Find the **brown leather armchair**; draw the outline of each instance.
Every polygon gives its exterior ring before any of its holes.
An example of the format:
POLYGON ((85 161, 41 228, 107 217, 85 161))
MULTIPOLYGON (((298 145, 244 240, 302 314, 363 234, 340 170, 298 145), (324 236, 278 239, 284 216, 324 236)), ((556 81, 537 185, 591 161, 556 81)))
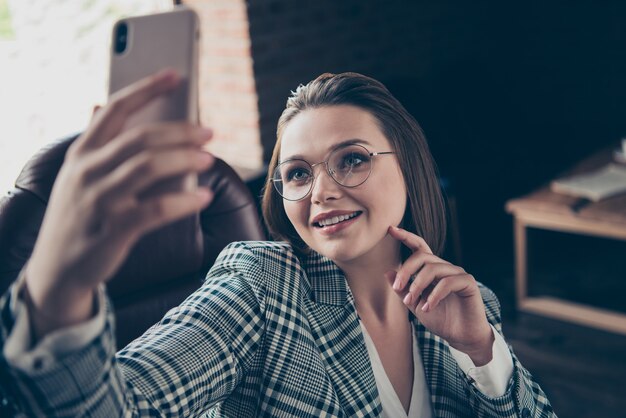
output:
MULTIPOLYGON (((201 285, 204 276, 221 250, 230 242, 242 240, 260 240, 265 239, 256 204, 247 187, 229 165, 218 159, 213 168, 199 176, 199 184, 210 186, 216 195, 213 202, 197 216, 187 218, 146 235, 136 244, 127 260, 108 284, 108 291, 115 308, 117 326, 116 331, 118 347, 122 347, 138 336, 201 285)), ((39 151, 26 165, 16 181, 14 189, 0 199, 0 292, 4 292, 15 279, 30 256, 40 227, 55 178, 63 162, 66 151, 77 136, 72 136, 53 143, 39 151)))

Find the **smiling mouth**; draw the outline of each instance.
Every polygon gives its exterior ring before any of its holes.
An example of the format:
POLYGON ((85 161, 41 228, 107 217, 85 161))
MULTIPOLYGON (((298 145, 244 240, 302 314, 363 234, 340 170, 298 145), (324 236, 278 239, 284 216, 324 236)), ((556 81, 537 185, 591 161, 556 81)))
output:
POLYGON ((349 214, 336 216, 319 221, 314 223, 314 226, 318 228, 322 228, 338 224, 354 218, 358 216, 363 212, 357 211, 349 214))

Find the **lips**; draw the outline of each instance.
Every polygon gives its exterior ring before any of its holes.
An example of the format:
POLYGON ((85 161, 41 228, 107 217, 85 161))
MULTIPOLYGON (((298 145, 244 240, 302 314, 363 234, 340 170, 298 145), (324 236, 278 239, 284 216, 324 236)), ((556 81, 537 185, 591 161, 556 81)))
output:
POLYGON ((358 216, 362 213, 361 211, 343 212, 334 211, 328 213, 319 215, 315 217, 312 223, 313 226, 319 228, 324 228, 336 225, 349 220, 353 219, 358 216))

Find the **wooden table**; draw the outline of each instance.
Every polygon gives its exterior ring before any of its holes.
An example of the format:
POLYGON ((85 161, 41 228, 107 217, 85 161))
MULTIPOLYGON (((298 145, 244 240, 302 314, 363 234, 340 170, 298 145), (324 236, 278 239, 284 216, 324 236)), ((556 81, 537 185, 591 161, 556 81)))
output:
MULTIPOLYGON (((524 311, 594 327, 626 335, 626 314, 547 296, 528 296, 527 244, 527 228, 531 227, 540 229, 594 236, 626 241, 626 198, 624 194, 595 203, 590 203, 579 208, 581 199, 551 192, 547 186, 521 198, 509 200, 506 204, 506 210, 514 216, 515 262, 516 301, 518 309, 524 311)), ((611 160, 612 150, 604 150, 579 164, 565 175, 586 172, 602 166, 611 160)))

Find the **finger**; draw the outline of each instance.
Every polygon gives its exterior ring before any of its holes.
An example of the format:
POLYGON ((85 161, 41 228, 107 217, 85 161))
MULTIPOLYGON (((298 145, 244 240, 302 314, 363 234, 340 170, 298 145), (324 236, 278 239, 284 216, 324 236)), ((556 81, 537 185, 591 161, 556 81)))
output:
POLYGON ((393 226, 390 226, 388 229, 389 234, 394 238, 400 241, 406 246, 413 251, 417 251, 419 250, 424 251, 428 253, 433 254, 433 252, 426 242, 423 238, 415 234, 401 228, 393 226))
POLYGON ((461 267, 453 265, 449 263, 427 263, 415 276, 415 278, 410 286, 409 291, 413 296, 415 298, 419 298, 426 288, 427 288, 435 281, 447 276, 462 274, 466 273, 461 267))
POLYGON ((448 297, 451 293, 455 293, 463 297, 473 294, 473 288, 476 287, 476 283, 472 275, 466 274, 460 274, 458 275, 443 277, 436 285, 425 300, 424 304, 420 307, 423 312, 427 312, 437 307, 441 301, 448 297))
POLYGON ((106 145, 106 153, 101 154, 107 158, 113 158, 131 154, 149 148, 164 148, 176 146, 190 146, 199 147, 203 146, 212 138, 213 134, 211 129, 193 125, 185 122, 163 122, 137 127, 121 134, 115 140, 106 145))
POLYGON ((169 195, 153 198, 143 204, 140 211, 141 215, 140 227, 145 232, 153 230, 159 227, 192 214, 198 212, 209 204, 212 200, 214 196, 213 192, 209 189, 204 187, 196 190, 197 191, 169 195))
POLYGON ((447 263, 427 263, 416 275, 408 290, 408 294, 406 295, 404 300, 408 302, 418 302, 422 297, 428 295, 423 295, 428 288, 443 277, 465 273, 463 269, 457 266, 447 263))
POLYGON ((396 290, 402 290, 409 282, 414 274, 416 274, 427 262, 434 263, 444 263, 448 264, 450 263, 432 254, 420 251, 417 251, 410 256, 402 265, 397 274, 393 287, 396 290))
MULTIPOLYGON (((389 271, 384 274, 385 280, 391 285, 394 292, 398 295, 400 299, 404 301, 407 296, 408 294, 409 296, 408 288, 404 287, 400 289, 395 289, 394 286, 397 273, 395 270, 390 270, 392 271, 389 271)), ((410 305, 411 301, 407 302, 409 303, 405 302, 410 309, 410 305)))
POLYGON ((117 92, 113 95, 107 105, 94 115, 93 121, 87 130, 81 137, 76 147, 79 151, 85 148, 97 147, 107 142, 120 132, 127 119, 136 111, 160 95, 171 90, 179 83, 180 77, 172 70, 165 70, 151 76, 144 78, 117 92))
POLYGON ((215 162, 215 158, 208 152, 194 149, 180 149, 171 151, 165 150, 154 152, 145 151, 130 158, 103 179, 94 187, 98 194, 100 205, 108 204, 115 205, 117 201, 125 200, 128 195, 135 199, 142 192, 160 181, 170 178, 179 177, 192 173, 196 173, 207 170, 215 162))
POLYGON ((394 286, 396 279, 397 273, 394 269, 385 273, 384 276, 387 281, 392 287, 393 291, 397 294, 400 299, 404 301, 405 305, 411 308, 411 303, 413 302, 410 298, 409 290, 407 286, 397 290, 394 286), (408 295, 408 300, 407 298, 408 295))
POLYGON ((171 150, 175 147, 193 147, 198 148, 205 144, 212 136, 212 130, 194 126, 184 123, 167 123, 165 124, 157 124, 134 129, 124 133, 120 137, 106 145, 97 153, 89 156, 89 167, 86 171, 87 182, 105 175, 116 167, 121 165, 135 154, 153 149, 167 149, 171 150))
POLYGON ((207 188, 201 187, 192 192, 183 192, 157 196, 147 199, 132 207, 129 207, 124 211, 116 215, 112 222, 113 233, 118 234, 132 234, 136 239, 148 232, 185 217, 198 212, 208 205, 212 200, 214 196, 213 192, 207 188))

